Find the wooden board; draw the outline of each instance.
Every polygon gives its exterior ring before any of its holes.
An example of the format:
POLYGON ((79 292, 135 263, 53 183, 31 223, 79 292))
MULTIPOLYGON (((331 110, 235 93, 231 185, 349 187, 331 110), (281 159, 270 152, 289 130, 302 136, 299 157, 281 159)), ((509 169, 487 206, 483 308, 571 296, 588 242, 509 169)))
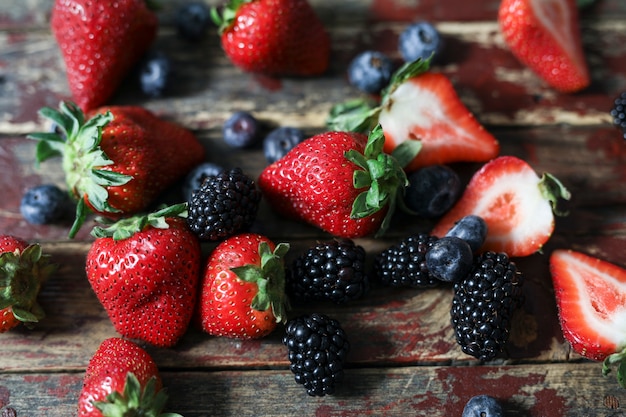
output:
MULTIPOLYGON (((511 56, 500 36, 496 20, 498 1, 427 0, 416 2, 393 0, 310 1, 329 29, 333 40, 333 63, 325 76, 308 79, 276 79, 240 72, 225 58, 214 30, 200 43, 188 44, 177 36, 172 17, 183 0, 169 1, 159 13, 161 24, 156 46, 172 57, 175 73, 171 90, 162 99, 143 98, 134 77, 128 79, 111 102, 118 104, 139 104, 194 131, 208 151, 208 160, 228 166, 240 166, 255 178, 266 165, 261 149, 232 150, 221 139, 221 125, 234 110, 249 110, 269 127, 292 124, 312 134, 325 130, 325 121, 331 105, 362 95, 347 83, 345 70, 352 56, 365 49, 380 49, 399 61, 396 38, 409 22, 419 19, 434 21, 447 44, 442 61, 433 69, 448 74, 464 103, 500 142, 503 154, 516 155, 530 162, 538 172, 552 172, 574 195, 566 205, 570 215, 557 218, 554 235, 541 253, 515 260, 526 277, 525 304, 514 320, 511 339, 505 356, 484 365, 464 354, 455 342, 449 316, 452 291, 447 285, 427 290, 389 289, 375 283, 365 298, 349 305, 310 304, 296 306, 291 315, 315 310, 327 313, 342 321, 352 345, 345 381, 336 397, 311 398, 292 380, 280 330, 261 341, 242 341, 211 337, 192 327, 178 345, 168 350, 145 346, 159 366, 170 395, 169 409, 187 416, 290 415, 343 416, 460 415, 468 397, 485 392, 502 400, 509 416, 578 416, 623 414, 626 394, 612 376, 602 377, 599 365, 575 355, 561 334, 547 261, 554 248, 573 248, 626 267, 626 146, 608 116, 614 98, 626 89, 626 3, 621 0, 600 0, 582 13, 583 38, 593 84, 580 94, 557 94, 511 56)), ((59 160, 34 166, 35 143, 25 138, 28 133, 49 128, 36 114, 41 106, 54 106, 69 96, 63 62, 48 25, 52 0, 0 2, 0 232, 39 242, 60 267, 43 288, 40 301, 49 316, 32 331, 21 327, 0 336, 0 409, 5 416, 13 409, 18 416, 65 416, 74 414, 85 366, 103 339, 117 335, 85 278, 84 261, 92 239, 86 226, 73 241, 67 238, 69 223, 36 227, 25 222, 19 211, 19 202, 26 188, 48 182, 65 185, 59 160)), ((288 261, 316 241, 330 237, 314 228, 278 217, 264 201, 254 230, 293 245, 288 261)), ((434 222, 398 214, 385 238, 357 239, 366 249, 369 261, 384 248, 413 232, 430 230, 434 222)), ((454 164, 465 182, 481 164, 454 164)), ((182 201, 179 185, 164 195, 162 201, 182 201)), ((214 245, 203 244, 205 255, 214 245)))

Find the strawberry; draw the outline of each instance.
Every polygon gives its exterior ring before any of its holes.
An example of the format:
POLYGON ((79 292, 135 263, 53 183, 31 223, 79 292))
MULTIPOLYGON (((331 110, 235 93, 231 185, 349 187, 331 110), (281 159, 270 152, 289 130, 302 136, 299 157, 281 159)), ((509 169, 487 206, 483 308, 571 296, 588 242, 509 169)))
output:
POLYGON ((74 100, 85 112, 94 109, 106 103, 114 94, 123 80, 152 44, 157 34, 158 22, 156 14, 148 9, 144 0, 120 0, 113 2, 102 2, 91 0, 56 0, 52 9, 51 22, 51 29, 60 49, 65 63, 68 82, 74 100))
POLYGON ((101 215, 114 218, 143 211, 168 187, 184 176, 195 166, 204 160, 204 148, 191 131, 172 122, 163 120, 144 108, 133 106, 115 106, 98 109, 90 114, 88 120, 76 105, 68 102, 62 102, 59 110, 43 107, 39 113, 57 125, 61 133, 34 133, 28 137, 39 140, 36 159, 38 163, 54 156, 62 156, 66 182, 71 194, 77 199, 76 219, 70 231, 70 237, 74 237, 84 221, 89 210, 101 215))
POLYGON ((225 5, 221 14, 213 8, 212 18, 218 26, 223 50, 232 63, 245 71, 259 73, 272 76, 312 76, 324 73, 328 68, 330 56, 330 37, 323 24, 307 0, 231 0, 225 5))
POLYGON ((511 52, 525 65, 532 70, 550 86, 562 92, 575 92, 585 88, 591 83, 581 39, 578 10, 575 0, 502 0, 499 7, 498 20, 502 35, 511 52))
POLYGON ((265 198, 275 210, 286 216, 307 222, 338 237, 355 238, 385 232, 395 208, 397 200, 407 183, 407 179, 402 167, 402 161, 412 159, 414 149, 405 148, 407 154, 397 153, 398 159, 381 151, 385 140, 379 125, 368 137, 361 133, 334 131, 318 134, 300 143, 282 158, 265 168, 258 179, 258 184, 265 198))
POLYGON ((167 400, 167 396, 162 386, 162 381, 156 364, 150 355, 142 348, 133 342, 115 337, 104 339, 88 363, 78 401, 78 417, 129 416, 181 417, 178 413, 160 413, 167 400))
POLYGON ((233 236, 221 242, 211 253, 207 261, 201 285, 197 318, 203 331, 215 336, 221 336, 240 339, 255 339, 265 337, 273 331, 279 322, 284 322, 286 305, 284 267, 283 258, 290 246, 284 243, 276 245, 267 237, 252 232, 233 236))
POLYGON ((185 220, 186 204, 179 204, 145 215, 139 215, 121 220, 105 228, 97 227, 91 232, 96 238, 88 252, 86 260, 86 273, 91 286, 118 333, 128 338, 139 339, 159 347, 170 347, 176 344, 186 331, 194 310, 201 267, 201 250, 199 240, 188 228, 185 220))
POLYGON ((487 225, 487 235, 481 251, 505 252, 511 257, 520 257, 529 255, 541 249, 552 234, 555 221, 554 214, 561 214, 556 207, 559 199, 570 199, 570 193, 557 178, 545 172, 540 178, 528 163, 514 156, 500 156, 486 164, 473 175, 459 200, 438 222, 430 233, 442 238, 456 222, 467 215, 476 215, 484 219, 487 225))
POLYGON ((0 235, 0 333, 5 332, 23 323, 27 326, 31 326, 45 316, 44 312, 37 300, 42 284, 53 271, 55 267, 49 261, 49 256, 42 253, 40 244, 29 244, 22 239, 9 235, 0 235))
POLYGON ((444 74, 428 72, 430 60, 419 59, 404 65, 394 73, 389 85, 383 92, 380 104, 376 105, 358 100, 353 100, 334 106, 329 117, 329 127, 334 129, 362 131, 377 122, 381 125, 385 136, 384 151, 391 154, 401 144, 412 141, 422 147, 413 160, 404 167, 408 173, 424 166, 460 162, 485 162, 499 155, 500 148, 497 139, 484 128, 461 101, 451 81, 444 74))
POLYGON ((626 387, 626 366, 623 361, 626 354, 626 329, 622 320, 626 312, 626 269, 589 255, 577 251, 560 249, 552 252, 549 263, 559 314, 560 325, 564 336, 575 352, 587 358, 598 361, 604 361, 603 372, 608 375, 612 364, 621 363, 618 367, 618 379, 622 385, 626 387))

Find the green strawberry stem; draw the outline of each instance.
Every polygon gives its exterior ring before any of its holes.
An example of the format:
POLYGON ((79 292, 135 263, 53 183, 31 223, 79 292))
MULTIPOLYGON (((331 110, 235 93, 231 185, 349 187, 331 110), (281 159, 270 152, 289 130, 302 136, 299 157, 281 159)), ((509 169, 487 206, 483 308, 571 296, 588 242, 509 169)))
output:
POLYGON ((181 203, 175 205, 164 207, 152 213, 144 214, 144 213, 119 220, 105 227, 101 227, 97 226, 93 228, 91 233, 93 237, 100 238, 110 237, 116 240, 121 240, 126 239, 143 230, 149 226, 154 228, 165 229, 170 227, 165 219, 175 217, 187 218, 187 203, 181 203))
POLYGON ((409 79, 429 71, 432 54, 430 58, 424 59, 418 58, 417 60, 410 62, 404 64, 394 72, 388 85, 381 93, 381 101, 377 104, 370 99, 365 100, 360 98, 348 100, 345 102, 334 105, 330 111, 326 123, 329 129, 335 131, 352 131, 366 133, 370 131, 378 122, 378 117, 382 109, 387 103, 391 94, 403 83, 409 79))
POLYGON ((391 155, 383 153, 384 138, 382 127, 378 125, 371 131, 363 154, 353 149, 346 152, 345 157, 360 168, 354 171, 353 184, 356 189, 366 189, 358 195, 353 203, 351 215, 352 218, 363 218, 371 215, 388 206, 387 212, 376 236, 383 235, 388 228, 397 204, 402 200, 405 188, 409 183, 403 167, 415 157, 421 148, 421 143, 417 141, 407 141, 391 155))
POLYGON ((626 388, 626 361, 623 360, 626 358, 626 347, 621 351, 608 356, 603 362, 602 368, 602 372, 603 376, 607 376, 611 371, 613 366, 617 364, 617 369, 616 376, 617 380, 621 387, 626 388))
POLYGON ((211 17, 213 21, 216 25, 218 29, 218 33, 221 34, 227 30, 235 19, 238 9, 244 4, 250 2, 254 0, 231 0, 223 6, 221 15, 216 7, 211 7, 211 17))
POLYGON ((550 202, 553 212, 559 216, 565 216, 569 213, 558 210, 558 203, 562 200, 568 200, 571 198, 571 194, 567 188, 554 176, 548 173, 544 173, 540 180, 539 185, 540 191, 544 198, 550 202))
POLYGON ((43 117, 53 122, 61 133, 33 133, 27 137, 38 141, 36 152, 36 165, 50 158, 61 156, 63 160, 62 164, 68 189, 73 198, 77 200, 75 220, 70 230, 69 237, 73 238, 84 222, 89 209, 84 199, 86 198, 93 208, 100 213, 117 213, 121 211, 113 207, 108 203, 108 191, 106 187, 125 185, 133 177, 101 168, 115 163, 107 156, 100 146, 103 130, 113 119, 111 112, 96 115, 85 121, 85 115, 76 104, 69 102, 61 102, 58 110, 47 107, 42 108, 38 113, 43 117))
POLYGON ((251 303, 251 307, 259 311, 264 311, 271 307, 273 315, 278 323, 286 321, 286 310, 288 305, 287 298, 285 294, 285 270, 283 262, 283 258, 289 249, 289 244, 285 243, 279 243, 272 252, 267 242, 260 242, 258 250, 261 259, 261 263, 260 267, 255 265, 248 265, 237 267, 231 269, 239 278, 246 282, 257 283, 258 291, 251 303))
POLYGON ((132 372, 127 372, 123 393, 113 391, 107 396, 105 401, 100 401, 94 402, 94 406, 102 413, 103 417, 123 417, 127 416, 146 417, 183 417, 178 413, 161 413, 168 399, 165 389, 157 391, 156 386, 156 377, 151 377, 142 390, 139 380, 132 372))
POLYGON ((0 253, 0 310, 10 306, 14 317, 28 325, 39 321, 45 317, 44 311, 38 303, 37 298, 42 284, 57 267, 49 262, 49 256, 43 254, 39 244, 31 244, 22 251, 0 253))

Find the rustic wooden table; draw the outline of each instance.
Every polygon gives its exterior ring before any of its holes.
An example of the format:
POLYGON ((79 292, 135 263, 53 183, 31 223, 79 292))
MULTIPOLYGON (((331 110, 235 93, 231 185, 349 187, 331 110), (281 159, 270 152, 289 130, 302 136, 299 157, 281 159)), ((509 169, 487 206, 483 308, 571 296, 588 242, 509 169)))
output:
MULTIPOLYGON (((409 22, 422 18, 434 22, 447 40, 443 61, 434 69, 449 75, 465 104, 500 141, 503 154, 519 155, 540 172, 552 172, 572 191, 568 217, 558 218, 555 233, 543 252, 516 261, 527 277, 525 306, 516 319, 506 358, 483 364, 466 355, 457 347, 449 320, 451 289, 401 290, 375 287, 363 300, 347 306, 318 305, 297 307, 296 311, 318 310, 340 319, 353 343, 344 385, 334 397, 310 398, 290 374, 279 331, 261 341, 241 341, 211 337, 193 329, 172 349, 147 348, 157 362, 170 395, 169 409, 190 416, 313 416, 400 415, 459 416, 467 400, 475 394, 489 394, 503 400, 508 416, 626 416, 626 393, 612 377, 602 377, 600 364, 587 361, 574 354, 561 336, 547 260, 552 249, 574 248, 626 267, 626 145, 607 116, 613 99, 626 88, 626 1, 600 0, 582 13, 583 39, 593 78, 592 86, 579 94, 562 95, 550 89, 516 61, 503 44, 496 21, 498 0, 389 0, 311 1, 333 35, 333 60, 328 74, 314 79, 273 79, 242 73, 226 60, 214 30, 200 43, 190 45, 179 38, 172 24, 173 12, 183 0, 171 0, 160 13, 161 25, 156 45, 171 57, 176 71, 171 93, 160 99, 142 98, 136 82, 128 80, 113 102, 142 105, 193 130, 209 150, 209 159, 229 166, 241 166, 251 175, 258 175, 266 163, 261 150, 233 151, 220 140, 222 122, 235 110, 247 110, 268 124, 299 126, 310 134, 322 131, 331 105, 360 94, 347 84, 345 72, 348 61, 361 49, 380 49, 398 59, 397 36, 409 22)), ((57 162, 46 162, 37 170, 34 165, 34 143, 24 136, 45 127, 36 112, 41 106, 54 106, 68 95, 63 63, 48 24, 52 0, 0 1, 0 231, 41 243, 61 267, 46 284, 39 299, 48 315, 32 332, 22 327, 0 336, 0 411, 7 416, 12 408, 18 416, 67 416, 74 415, 85 366, 103 339, 117 335, 86 281, 83 262, 91 240, 86 226, 74 240, 67 240, 68 225, 31 226, 22 219, 18 205, 26 188, 51 181, 63 186, 63 177, 57 162)), ((254 229, 278 241, 290 241, 293 254, 325 236, 316 229, 279 218, 264 204, 254 229)), ((429 230, 432 223, 398 216, 385 239, 359 239, 371 255, 412 232, 429 230)), ((456 167, 466 180, 479 165, 461 164, 456 167)))

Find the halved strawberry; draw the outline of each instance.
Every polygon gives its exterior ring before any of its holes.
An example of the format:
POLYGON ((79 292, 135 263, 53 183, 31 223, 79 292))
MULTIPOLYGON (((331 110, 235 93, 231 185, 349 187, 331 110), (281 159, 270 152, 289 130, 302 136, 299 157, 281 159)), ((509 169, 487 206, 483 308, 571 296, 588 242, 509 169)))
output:
POLYGON ((512 52, 520 61, 531 69, 555 89, 565 92, 573 92, 578 91, 588 86, 590 82, 589 73, 582 45, 579 26, 577 5, 575 0, 502 0, 499 10, 498 20, 503 37, 512 52))
POLYGON ((559 314, 560 323, 564 338, 568 341, 575 352, 591 360, 604 361, 603 374, 609 374, 611 364, 619 363, 618 372, 618 381, 624 386, 626 382, 626 367, 622 361, 626 353, 626 292, 626 269, 595 257, 571 250, 555 250, 550 257, 550 267, 559 314))
POLYGON ((410 172, 423 166, 459 162, 485 162, 497 156, 499 152, 499 142, 476 119, 461 101, 452 83, 445 75, 438 73, 424 73, 408 79, 397 86, 383 101, 378 120, 383 129, 385 140, 384 152, 391 153, 401 143, 408 140, 421 140, 422 147, 417 156, 405 169, 410 172))
POLYGON ((444 215, 435 226, 431 233, 436 236, 443 237, 457 221, 470 214, 482 217, 487 225, 487 236, 481 249, 507 253, 511 257, 520 257, 529 255, 539 250, 551 236, 554 228, 556 205, 559 199, 570 199, 570 194, 560 181, 550 174, 545 173, 541 178, 528 163, 514 156, 501 156, 489 162, 474 174, 461 197, 448 213, 444 215))

